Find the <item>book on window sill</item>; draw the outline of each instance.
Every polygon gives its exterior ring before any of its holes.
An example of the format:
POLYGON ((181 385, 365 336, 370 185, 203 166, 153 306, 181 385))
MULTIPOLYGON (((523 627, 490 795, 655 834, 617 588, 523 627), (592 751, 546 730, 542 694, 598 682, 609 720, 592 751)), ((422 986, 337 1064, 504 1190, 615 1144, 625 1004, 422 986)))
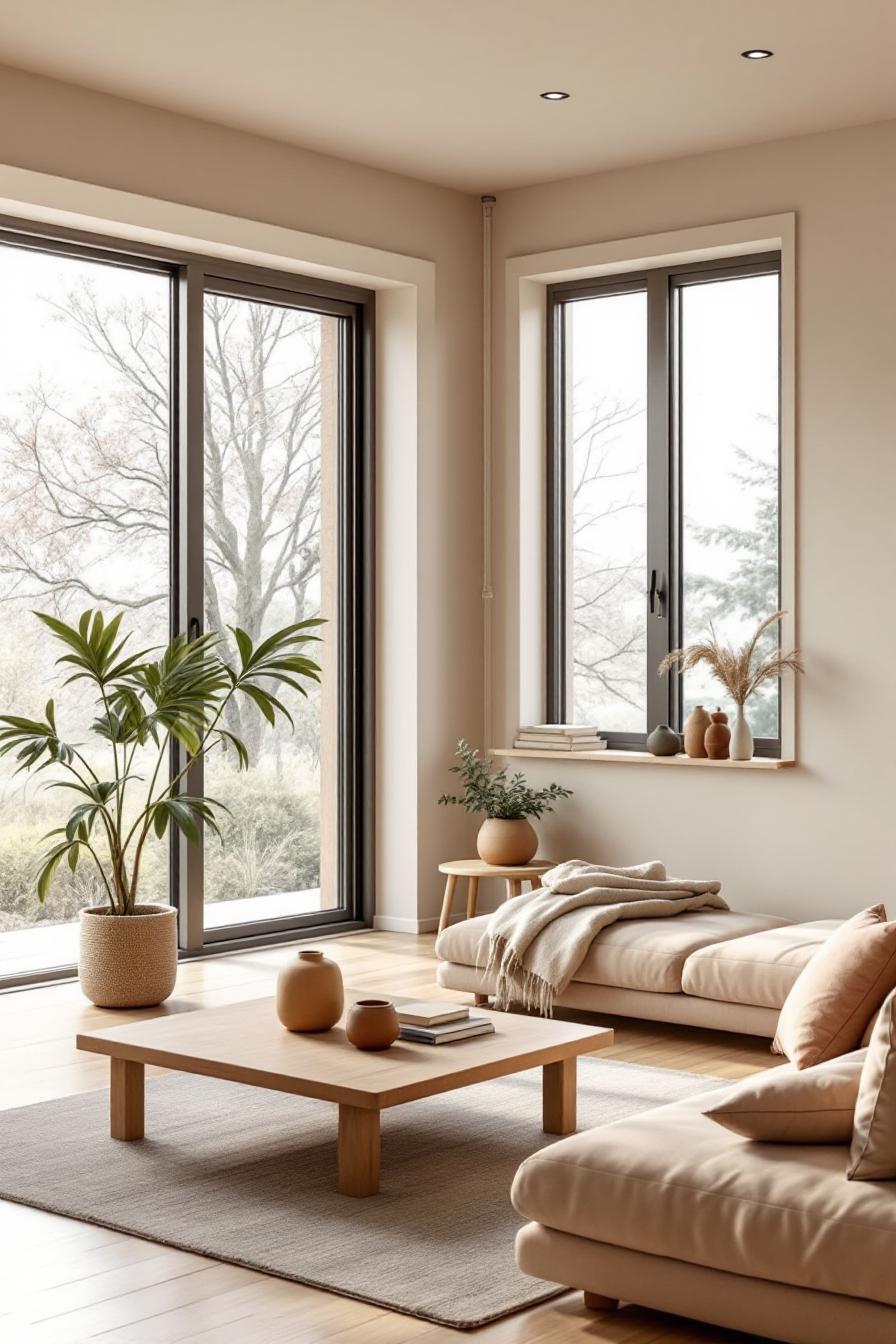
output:
POLYGON ((402 1025, 400 1035, 401 1039, 423 1044, 436 1045, 463 1040, 493 1033, 494 1025, 490 1019, 482 1018, 470 1018, 465 1022, 454 1022, 444 1023, 430 1028, 402 1025))
POLYGON ((400 1024, 427 1028, 444 1023, 465 1021, 469 1019, 469 1010, 467 1006, 450 1003, 415 1001, 397 1006, 397 1013, 400 1024))
POLYGON ((560 738, 553 739, 528 737, 519 736, 514 743, 514 749, 522 749, 551 751, 586 752, 605 750, 607 746, 606 740, 601 738, 583 738, 572 740, 560 738))
POLYGON ((519 736, 536 735, 540 737, 565 737, 572 738, 589 737, 593 738, 599 736, 599 728, 595 725, 552 723, 545 724, 524 725, 519 728, 519 736))

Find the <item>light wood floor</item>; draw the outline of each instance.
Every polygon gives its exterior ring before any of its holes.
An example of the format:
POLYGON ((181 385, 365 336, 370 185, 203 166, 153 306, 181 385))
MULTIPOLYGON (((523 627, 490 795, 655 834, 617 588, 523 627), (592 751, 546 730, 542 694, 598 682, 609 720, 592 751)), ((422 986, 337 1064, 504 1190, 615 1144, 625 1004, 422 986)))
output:
MULTIPOLYGON (((467 1337, 476 1344, 747 1344, 748 1337, 629 1307, 613 1315, 585 1311, 580 1294, 571 1293, 474 1332, 456 1332, 330 1294, 0 1200, 0 1339, 7 1344, 69 1344, 98 1338, 108 1344, 344 1344, 457 1344, 467 1337)), ((87 1004, 74 983, 0 995, 0 1108, 19 1106, 107 1086, 108 1061, 74 1049, 75 1032, 152 1014, 109 1013, 87 1004)), ((768 1045, 748 1038, 607 1019, 617 1030, 616 1045, 603 1056, 735 1078, 769 1066, 768 1045)), ((429 997, 463 998, 437 988, 431 937, 370 933, 328 941, 328 953, 340 961, 349 985, 429 997)), ((182 964, 175 999, 219 1005, 270 994, 276 968, 295 953, 283 946, 182 964)))

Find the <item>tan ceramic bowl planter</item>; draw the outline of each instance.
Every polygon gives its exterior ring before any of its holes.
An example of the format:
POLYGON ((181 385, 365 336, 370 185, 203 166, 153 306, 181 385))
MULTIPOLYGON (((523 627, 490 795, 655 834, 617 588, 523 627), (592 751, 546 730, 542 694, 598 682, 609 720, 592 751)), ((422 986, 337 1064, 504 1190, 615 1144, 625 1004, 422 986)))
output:
POLYGON ((80 911, 79 979, 83 993, 97 1006, 113 1008, 137 1008, 157 1005, 169 997, 174 988, 177 968, 177 912, 172 906, 138 904, 133 914, 125 916, 113 915, 104 907, 93 907, 80 911))
POLYGON ((505 867, 526 865, 537 852, 539 841, 535 830, 527 819, 512 820, 488 818, 481 825, 477 839, 477 851, 484 862, 496 866, 505 867))

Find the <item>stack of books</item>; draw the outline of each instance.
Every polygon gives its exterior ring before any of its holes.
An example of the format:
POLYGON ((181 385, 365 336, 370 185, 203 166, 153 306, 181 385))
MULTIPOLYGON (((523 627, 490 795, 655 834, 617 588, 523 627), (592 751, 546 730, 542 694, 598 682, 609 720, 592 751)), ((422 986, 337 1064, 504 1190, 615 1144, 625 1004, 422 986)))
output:
POLYGON ((542 724, 521 727, 514 744, 516 749, 539 750, 555 750, 575 752, 590 752, 606 749, 607 744, 595 726, 572 724, 542 724))
POLYGON ((471 1017, 467 1007, 443 1003, 414 1002, 396 1006, 400 1025, 400 1039, 431 1045, 438 1045, 493 1033, 495 1024, 488 1018, 471 1017))

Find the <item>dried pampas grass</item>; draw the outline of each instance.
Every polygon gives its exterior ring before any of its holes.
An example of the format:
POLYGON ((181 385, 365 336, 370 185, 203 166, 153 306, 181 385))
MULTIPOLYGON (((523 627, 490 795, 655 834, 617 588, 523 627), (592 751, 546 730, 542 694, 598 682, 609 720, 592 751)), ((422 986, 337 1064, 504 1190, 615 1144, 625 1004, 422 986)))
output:
POLYGON ((683 673, 705 663, 737 706, 742 708, 749 696, 765 681, 778 678, 787 672, 800 673, 804 671, 797 649, 785 654, 777 651, 758 661, 754 661, 758 643, 765 632, 786 614, 779 610, 761 622, 754 634, 744 645, 736 649, 718 642, 710 625, 710 638, 670 652, 659 665, 660 676, 676 667, 683 673))

